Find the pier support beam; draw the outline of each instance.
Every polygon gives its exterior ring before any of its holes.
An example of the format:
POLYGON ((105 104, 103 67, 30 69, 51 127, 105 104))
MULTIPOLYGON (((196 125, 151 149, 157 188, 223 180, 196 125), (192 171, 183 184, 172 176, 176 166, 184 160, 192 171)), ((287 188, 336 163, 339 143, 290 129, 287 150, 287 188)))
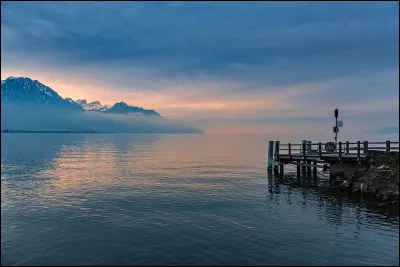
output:
POLYGON ((283 180, 284 172, 284 164, 281 160, 280 165, 280 172, 279 170, 280 174, 280 179, 283 180))
POLYGON ((300 167, 299 163, 300 165, 300 160, 297 160, 297 164, 298 162, 296 169, 297 167, 297 178, 300 178, 300 167))
POLYGON ((268 152, 268 171, 271 171, 272 172, 273 157, 274 141, 269 141, 268 152))
POLYGON ((315 161, 312 163, 314 164, 313 171, 313 178, 316 179, 317 177, 317 162, 315 161))
POLYGON ((307 160, 307 164, 310 164, 307 167, 307 176, 310 177, 311 175, 311 166, 310 166, 311 164, 311 161, 309 160, 307 160))
MULTIPOLYGON (((301 175, 304 176, 306 175, 306 166, 302 165, 301 168, 301 175)), ((306 162, 307 161, 303 161, 304 165, 306 162)))

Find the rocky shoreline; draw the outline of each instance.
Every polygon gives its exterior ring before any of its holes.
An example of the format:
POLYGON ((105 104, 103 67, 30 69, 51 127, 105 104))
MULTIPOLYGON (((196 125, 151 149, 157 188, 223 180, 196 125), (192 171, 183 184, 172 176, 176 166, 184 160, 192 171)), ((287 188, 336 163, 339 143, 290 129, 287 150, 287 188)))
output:
POLYGON ((389 154, 379 151, 370 151, 368 155, 366 163, 368 165, 365 171, 361 172, 356 172, 350 175, 335 178, 337 179, 331 183, 331 187, 357 194, 373 196, 378 200, 382 202, 382 205, 399 203, 399 152, 394 152, 389 154))

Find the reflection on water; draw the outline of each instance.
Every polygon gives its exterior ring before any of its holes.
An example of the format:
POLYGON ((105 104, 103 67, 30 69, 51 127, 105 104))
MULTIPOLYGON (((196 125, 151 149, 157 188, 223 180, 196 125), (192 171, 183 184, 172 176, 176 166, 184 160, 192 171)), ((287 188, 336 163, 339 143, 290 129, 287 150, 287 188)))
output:
POLYGON ((346 194, 339 195, 317 186, 314 180, 306 177, 288 184, 266 173, 267 136, 229 135, 83 134, 2 134, 1 145, 1 224, 2 264, 31 265, 69 264, 78 265, 252 265, 394 265, 399 263, 398 243, 399 233, 398 211, 378 206, 346 194))

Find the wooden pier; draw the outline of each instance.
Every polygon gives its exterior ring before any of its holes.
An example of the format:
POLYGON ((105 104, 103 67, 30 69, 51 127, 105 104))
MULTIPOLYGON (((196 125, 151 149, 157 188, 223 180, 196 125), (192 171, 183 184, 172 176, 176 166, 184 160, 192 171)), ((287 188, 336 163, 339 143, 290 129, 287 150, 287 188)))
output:
POLYGON ((336 147, 332 142, 325 143, 319 142, 314 144, 310 141, 305 140, 300 144, 281 144, 280 141, 269 141, 268 156, 268 172, 273 171, 278 172, 278 165, 281 178, 284 172, 284 164, 290 164, 297 165, 297 177, 302 173, 311 176, 317 177, 317 168, 323 168, 325 172, 329 169, 332 175, 332 169, 339 167, 342 168, 352 168, 356 171, 366 165, 366 160, 369 152, 376 151, 381 151, 381 153, 386 153, 399 152, 399 142, 385 141, 387 142, 370 142, 366 141, 348 142, 338 142, 336 147))

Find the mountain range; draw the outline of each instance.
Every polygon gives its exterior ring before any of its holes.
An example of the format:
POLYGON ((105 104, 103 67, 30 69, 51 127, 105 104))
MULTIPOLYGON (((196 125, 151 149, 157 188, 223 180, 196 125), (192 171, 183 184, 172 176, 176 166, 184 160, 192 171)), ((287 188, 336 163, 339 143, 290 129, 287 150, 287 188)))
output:
POLYGON ((123 102, 115 103, 113 106, 103 105, 98 101, 87 103, 86 99, 80 99, 75 101, 70 98, 63 98, 56 92, 52 89, 35 80, 25 77, 10 77, 5 80, 1 81, 1 103, 7 104, 28 105, 37 105, 43 107, 51 107, 61 109, 67 109, 79 111, 87 111, 102 112, 110 114, 133 114, 145 116, 157 116, 161 117, 160 114, 153 110, 147 110, 140 107, 131 106, 123 102))
POLYGON ((160 133, 202 133, 202 131, 194 127, 163 118, 159 113, 154 110, 130 105, 124 102, 118 102, 111 106, 103 105, 98 101, 88 103, 87 99, 82 99, 74 100, 70 98, 63 98, 54 90, 36 80, 33 80, 27 77, 10 77, 5 80, 1 81, 1 127, 2 131, 15 132, 15 131, 26 132, 48 131, 57 132, 105 132, 160 133))

